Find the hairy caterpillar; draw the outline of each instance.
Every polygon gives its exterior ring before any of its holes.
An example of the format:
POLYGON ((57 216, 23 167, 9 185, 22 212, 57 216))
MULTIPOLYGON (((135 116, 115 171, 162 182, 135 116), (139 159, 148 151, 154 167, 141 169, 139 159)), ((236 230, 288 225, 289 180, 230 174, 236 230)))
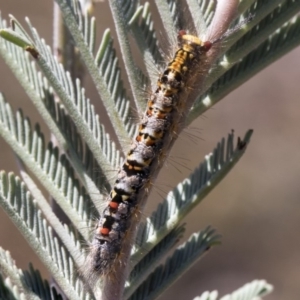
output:
POLYGON ((213 43, 201 41, 198 37, 188 34, 184 31, 180 31, 178 35, 178 48, 173 57, 164 70, 158 79, 157 86, 147 103, 147 107, 142 120, 139 126, 138 134, 134 140, 128 153, 125 162, 118 173, 114 186, 109 196, 108 203, 99 219, 90 248, 90 253, 88 259, 89 276, 95 279, 99 277, 110 273, 120 254, 126 233, 130 227, 132 217, 138 206, 138 195, 149 183, 153 169, 163 148, 169 132, 177 121, 176 116, 184 104, 181 96, 195 66, 200 64, 202 55, 210 49, 213 43))

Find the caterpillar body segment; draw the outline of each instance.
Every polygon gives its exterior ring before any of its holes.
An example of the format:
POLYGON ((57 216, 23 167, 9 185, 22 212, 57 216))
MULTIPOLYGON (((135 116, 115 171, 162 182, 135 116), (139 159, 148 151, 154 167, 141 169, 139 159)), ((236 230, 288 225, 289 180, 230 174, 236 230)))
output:
POLYGON ((114 186, 108 198, 108 203, 101 215, 95 230, 93 240, 90 246, 90 253, 88 257, 88 276, 97 280, 101 276, 106 275, 112 272, 114 264, 120 262, 119 258, 121 254, 123 242, 130 227, 132 218, 139 206, 139 194, 149 183, 152 175, 159 163, 158 160, 165 146, 167 138, 171 130, 178 121, 178 112, 184 104, 181 95, 186 88, 187 83, 195 70, 200 65, 204 53, 210 49, 212 43, 208 42, 202 42, 198 37, 188 34, 184 31, 180 31, 178 35, 178 48, 173 57, 157 80, 157 86, 148 100, 147 107, 142 120, 139 126, 139 131, 133 142, 123 165, 118 173, 114 186))

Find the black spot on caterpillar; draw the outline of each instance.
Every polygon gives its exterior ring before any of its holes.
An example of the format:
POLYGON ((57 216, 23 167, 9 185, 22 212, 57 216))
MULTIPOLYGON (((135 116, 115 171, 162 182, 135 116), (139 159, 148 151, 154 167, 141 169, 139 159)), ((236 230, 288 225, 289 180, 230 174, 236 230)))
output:
POLYGON ((174 55, 158 79, 156 88, 148 100, 147 107, 140 124, 138 133, 133 142, 123 165, 118 173, 115 183, 109 195, 107 205, 104 209, 98 221, 90 248, 86 269, 84 272, 88 278, 94 281, 98 280, 102 275, 108 275, 113 271, 113 267, 116 263, 120 263, 120 258, 123 242, 130 227, 133 215, 137 212, 139 204, 137 199, 139 194, 150 182, 151 174, 163 149, 166 137, 173 128, 178 119, 176 115, 182 106, 181 95, 186 88, 188 80, 193 74, 195 67, 200 65, 202 57, 211 47, 213 43, 208 41, 204 42, 197 37, 189 34, 182 30, 178 34, 178 47, 174 55))

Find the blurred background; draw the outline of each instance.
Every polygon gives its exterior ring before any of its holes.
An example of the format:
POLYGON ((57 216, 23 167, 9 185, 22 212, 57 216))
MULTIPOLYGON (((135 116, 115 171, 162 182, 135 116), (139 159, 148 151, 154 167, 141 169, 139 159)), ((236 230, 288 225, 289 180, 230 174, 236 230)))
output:
MULTIPOLYGON (((170 188, 187 176, 214 147, 220 139, 234 129, 237 136, 243 137, 245 132, 251 128, 255 130, 246 153, 232 171, 206 199, 188 216, 186 238, 193 232, 212 224, 222 236, 222 245, 212 249, 203 259, 199 261, 159 299, 191 299, 206 290, 218 290, 222 296, 255 279, 265 279, 275 287, 274 292, 266 299, 300 299, 299 269, 300 265, 300 151, 299 127, 300 123, 300 58, 300 49, 298 48, 279 60, 233 92, 191 125, 189 129, 180 136, 162 173, 157 182, 145 212, 146 217, 170 188), (182 168, 180 164, 186 164, 188 168, 182 168), (188 155, 188 161, 182 159, 188 155)), ((3 18, 7 19, 9 12, 22 22, 25 16, 29 17, 41 36, 51 45, 52 41, 52 24, 53 8, 52 1, 31 0, 23 1, 15 0, 5 1, 1 0, 0 7, 3 18)), ((25 241, 5 214, 0 209, 0 245, 5 249, 9 250, 20 268, 27 268, 30 261, 35 267, 41 269, 46 278, 48 274, 25 241)), ((25 115, 29 115, 33 123, 42 122, 27 96, 0 57, 0 88, 14 109, 22 107, 25 115)), ((107 1, 96 5, 96 14, 98 22, 97 40, 99 41, 106 25, 112 27, 107 1)), ((12 152, 1 138, 0 170, 18 172, 12 152)), ((88 96, 97 107, 100 101, 90 80, 86 78, 84 83, 88 96)))

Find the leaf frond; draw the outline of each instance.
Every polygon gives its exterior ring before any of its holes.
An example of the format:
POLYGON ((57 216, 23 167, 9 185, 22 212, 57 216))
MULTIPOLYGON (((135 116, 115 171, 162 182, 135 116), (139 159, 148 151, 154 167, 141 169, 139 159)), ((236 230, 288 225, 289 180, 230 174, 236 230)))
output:
POLYGON ((91 216, 93 213, 92 206, 92 202, 84 189, 80 187, 79 181, 75 179, 74 172, 65 155, 59 156, 58 149, 53 147, 52 143, 49 143, 47 149, 44 142, 44 137, 38 126, 32 133, 29 120, 24 118, 21 111, 18 111, 15 119, 9 105, 4 101, 3 97, 0 97, 0 134, 22 160, 41 183, 54 198, 69 218, 78 228, 78 229, 86 241, 88 238, 88 232, 87 228, 91 225, 91 216))
MULTIPOLYGON (((264 280, 255 280, 245 285, 234 292, 230 294, 224 296, 219 299, 221 300, 253 300, 257 299, 258 300, 262 297, 272 292, 273 288, 273 287, 264 280)), ((193 300, 217 300, 218 296, 218 292, 216 291, 210 292, 206 291, 200 296, 194 298, 193 300)))
POLYGON ((261 3, 259 6, 255 6, 255 9, 250 9, 250 15, 254 16, 243 26, 238 30, 234 30, 233 34, 229 35, 224 48, 228 50, 222 60, 220 60, 218 66, 214 67, 208 78, 205 85, 210 86, 223 74, 252 51, 256 49, 259 45, 270 37, 270 34, 272 34, 286 22, 290 20, 300 9, 300 3, 292 0, 288 0, 279 6, 273 5, 267 5, 268 10, 264 9, 266 4, 261 3))
POLYGON ((28 287, 40 298, 37 299, 48 300, 63 300, 63 298, 56 289, 55 286, 50 287, 49 282, 41 277, 41 275, 39 271, 34 269, 32 264, 29 264, 29 270, 24 270, 23 273, 23 280, 28 287))
MULTIPOLYGON (((231 30, 233 34, 229 34, 222 46, 223 52, 227 51, 223 57, 219 61, 217 66, 213 67, 204 84, 208 90, 196 100, 188 118, 188 125, 210 107, 218 101, 210 100, 214 98, 211 94, 212 89, 215 93, 218 88, 218 83, 223 82, 223 86, 228 92, 231 91, 244 82, 239 79, 241 75, 233 68, 237 65, 243 64, 243 61, 247 59, 247 55, 252 55, 252 59, 262 55, 262 51, 257 54, 258 49, 265 43, 270 42, 270 34, 277 35, 280 25, 282 29, 285 27, 284 23, 291 19, 300 9, 299 2, 291 0, 281 1, 257 1, 248 8, 247 14, 253 17, 245 24, 236 30, 231 30), (233 87, 230 82, 225 82, 224 79, 229 73, 231 69, 235 70, 230 73, 230 80, 236 83, 233 87), (283 4, 278 6, 279 2, 283 4)), ((291 40, 285 39, 290 50, 298 45, 291 36, 291 40)), ((265 58, 263 65, 258 58, 257 64, 261 65, 261 69, 267 66, 266 60, 269 64, 275 60, 268 60, 265 58)), ((281 56, 289 50, 282 52, 279 49, 277 57, 281 56)), ((220 97, 224 97, 225 93, 223 93, 221 87, 220 93, 220 97)), ((249 73, 248 78, 258 71, 249 73)), ((272 57, 274 57, 275 49, 272 49, 272 57)), ((269 52, 267 50, 264 54, 268 56, 269 52)), ((249 71, 251 71, 251 65, 248 65, 249 71)), ((295 22, 292 19, 290 23, 295 22)))
MULTIPOLYGON (((67 156, 82 184, 83 184, 95 205, 96 208, 101 198, 101 194, 99 188, 103 193, 111 189, 110 182, 111 178, 107 178, 108 174, 104 174, 98 164, 88 146, 80 136, 74 123, 64 108, 60 103, 56 102, 54 97, 47 97, 44 102, 45 107, 61 131, 68 145, 68 149, 64 149, 67 156)), ((110 167, 114 169, 121 164, 120 152, 115 150, 115 144, 112 144, 111 152, 107 152, 109 162, 115 164, 110 167)), ((106 135, 103 125, 101 125, 100 128, 102 139, 102 147, 111 142, 110 141, 109 136, 106 135)), ((103 151, 107 151, 105 147, 103 147, 103 151)))
POLYGON ((142 54, 145 66, 150 68, 146 70, 150 77, 152 74, 151 65, 159 65, 163 59, 158 46, 158 41, 156 37, 156 33, 154 29, 153 24, 151 12, 149 6, 151 5, 147 2, 145 5, 138 8, 135 14, 129 22, 128 26, 129 25, 133 35, 142 54))
MULTIPOLYGON (((210 1, 212 0, 197 0, 198 4, 199 5, 202 12, 202 15, 204 20, 207 27, 211 24, 215 12, 216 4, 217 6, 217 2, 216 0, 210 1)), ((200 18, 196 16, 195 19, 200 18)))
POLYGON ((203 199, 224 177, 233 167, 245 152, 246 146, 250 141, 252 130, 249 130, 242 141, 238 140, 237 147, 234 146, 234 136, 233 132, 228 135, 226 144, 224 137, 213 152, 206 156, 205 161, 201 163, 191 175, 180 183, 174 190, 169 193, 163 203, 159 205, 157 209, 147 221, 140 226, 137 237, 138 242, 132 252, 132 261, 136 263, 149 251, 171 230, 179 224, 183 219, 194 207, 200 203, 203 199))
POLYGON ((35 203, 20 180, 12 175, 6 175, 3 171, 1 174, 0 199, 1 205, 10 218, 21 232, 26 240, 36 253, 47 268, 52 274, 56 281, 67 296, 72 299, 82 299, 85 294, 83 291, 83 285, 79 279, 74 279, 74 275, 76 271, 73 259, 70 256, 67 250, 58 241, 56 237, 53 237, 53 231, 51 227, 49 227, 45 219, 41 216, 41 211, 37 208, 35 203))
MULTIPOLYGON (((53 95, 43 77, 42 79, 40 72, 38 73, 33 63, 29 59, 29 54, 18 47, 16 47, 12 44, 4 39, 0 39, 0 51, 1 55, 7 64, 11 69, 18 80, 26 92, 53 133, 63 148, 65 148, 66 143, 62 135, 53 121, 49 114, 44 108, 43 101, 47 96, 52 97, 53 95)), ((1 28, 6 28, 7 24, 5 20, 1 20, 0 24, 1 28)))
MULTIPOLYGON (((61 148, 66 152, 69 157, 73 167, 87 190, 91 196, 93 200, 101 198, 97 187, 106 185, 98 182, 101 177, 105 183, 105 176, 95 162, 86 146, 84 147, 81 139, 74 127, 73 122, 66 115, 61 105, 55 101, 52 90, 49 86, 47 80, 37 71, 34 63, 30 61, 28 53, 10 43, 4 39, 0 39, 0 53, 28 95, 52 133, 56 138, 61 148), (95 172, 90 171, 97 169, 100 176, 95 176, 95 172)), ((118 152, 112 151, 111 161, 118 162, 121 158, 115 158, 113 154, 118 152)), ((5 29, 7 23, 3 20, 1 24, 5 29)), ((110 185, 105 187, 110 190, 110 185)))
MULTIPOLYGON (((233 29, 241 20, 242 22, 246 20, 245 26, 238 26, 237 30, 233 30, 229 36, 229 38, 226 42, 225 46, 223 47, 223 51, 226 51, 244 35, 248 31, 253 27, 258 25, 261 21, 280 7, 282 3, 290 0, 278 0, 270 1, 258 0, 254 1, 250 0, 251 1, 246 1, 246 5, 242 12, 240 8, 238 17, 233 25, 232 23, 233 29)), ((265 39, 268 37, 266 34, 265 39)), ((239 7, 241 7, 241 2, 239 7)))
POLYGON ((201 37, 205 36, 207 29, 211 22, 214 16, 215 10, 217 3, 217 1, 213 0, 214 1, 208 0, 187 0, 187 3, 188 9, 195 23, 195 29, 198 36, 201 37))
MULTIPOLYGON (((133 112, 130 106, 130 102, 126 94, 121 77, 121 73, 116 52, 113 46, 113 40, 111 37, 110 30, 106 30, 103 35, 101 43, 95 58, 95 62, 99 71, 99 73, 103 78, 107 84, 107 88, 111 96, 111 101, 114 103, 115 109, 118 114, 119 118, 119 122, 118 127, 122 126, 125 127, 127 133, 125 139, 127 142, 128 136, 133 137, 134 133, 135 135, 136 124, 133 122, 134 116, 133 112)), ((122 136, 122 131, 119 135, 122 136)))
POLYGON ((255 280, 250 283, 246 284, 242 287, 231 294, 229 295, 224 296, 219 300, 246 300, 261 299, 259 298, 265 296, 270 293, 271 293, 273 289, 272 285, 268 284, 265 280, 255 280))
POLYGON ((0 299, 11 299, 15 300, 23 297, 34 300, 39 300, 39 298, 33 294, 29 287, 26 285, 22 279, 22 271, 17 268, 13 259, 8 251, 6 251, 0 247, 0 263, 1 269, 0 278, 0 299))
POLYGON ((278 6, 262 19, 255 20, 254 25, 251 20, 249 23, 251 29, 233 44, 231 48, 226 52, 226 56, 229 61, 237 61, 242 58, 249 53, 263 42, 272 34, 281 27, 300 11, 300 3, 296 1, 292 0, 288 0, 284 2, 283 1, 282 5, 278 6))
POLYGON ((179 17, 181 14, 179 13, 179 9, 178 4, 181 2, 174 0, 169 0, 165 1, 155 0, 155 3, 157 7, 158 12, 167 36, 169 43, 173 41, 174 36, 177 36, 177 33, 180 27, 179 23, 180 23, 179 17))
MULTIPOLYGON (((16 286, 14 286, 9 278, 4 279, 4 278, 0 272, 0 299, 13 300, 23 300, 25 297, 23 293, 22 292, 21 296, 16 286)), ((1 262, 0 264, 1 266, 1 262)))
POLYGON ((75 87, 74 85, 69 72, 66 72, 63 67, 53 56, 50 49, 43 40, 40 39, 35 29, 30 24, 29 20, 27 19, 30 28, 35 42, 35 47, 39 53, 36 61, 49 81, 72 118, 79 132, 89 147, 98 163, 103 173, 109 177, 107 173, 111 170, 111 164, 115 164, 108 160, 109 155, 106 154, 114 150, 115 146, 113 142, 110 139, 107 133, 103 136, 103 127, 99 121, 99 117, 95 112, 95 108, 85 96, 85 91, 81 86, 80 80, 76 80, 75 87))
POLYGON ((138 69, 134 59, 130 44, 129 37, 129 33, 128 35, 129 30, 128 21, 123 17, 124 13, 124 9, 122 1, 116 0, 110 0, 109 3, 112 15, 114 21, 117 34, 118 40, 123 58, 123 61, 125 66, 126 72, 135 104, 138 109, 139 107, 139 99, 141 99, 143 95, 143 91, 141 89, 143 82, 139 76, 138 69))
MULTIPOLYGON (((38 232, 42 229, 35 229, 34 226, 38 226, 40 223, 34 223, 32 215, 41 215, 42 210, 44 214, 50 212, 50 217, 48 214, 47 217, 50 221, 49 224, 51 224, 53 229, 57 230, 56 233, 58 237, 60 237, 64 245, 80 268, 83 262, 79 255, 81 250, 81 245, 77 242, 75 242, 74 235, 72 236, 69 231, 60 222, 57 218, 54 221, 51 214, 50 209, 39 209, 38 205, 45 204, 39 199, 35 200, 28 192, 23 182, 21 182, 19 178, 14 176, 12 173, 8 174, 8 175, 1 171, 0 176, 1 183, 0 190, 1 195, 7 203, 3 204, 5 208, 10 207, 14 211, 6 210, 7 214, 11 217, 10 213, 13 214, 12 219, 17 218, 24 221, 24 224, 27 224, 27 228, 29 225, 29 230, 38 232)), ((19 229, 22 233, 23 227, 19 229)), ((25 232, 27 229, 25 227, 25 232)))
POLYGON ((300 18, 296 17, 295 19, 285 24, 256 49, 248 54, 242 61, 234 66, 217 80, 206 93, 196 100, 193 111, 189 115, 188 123, 192 122, 199 114, 201 114, 224 97, 231 91, 264 68, 300 44, 300 18))
POLYGON ((114 143, 110 141, 109 137, 106 133, 104 137, 101 135, 104 127, 100 124, 98 115, 96 115, 94 107, 85 96, 85 92, 78 79, 75 87, 69 73, 64 71, 64 69, 53 56, 49 48, 45 45, 44 41, 40 39, 36 31, 32 27, 27 19, 28 23, 37 45, 35 49, 38 53, 36 60, 64 104, 77 127, 81 135, 88 144, 90 149, 93 153, 98 163, 102 168, 102 172, 108 176, 107 172, 111 171, 111 164, 107 159, 106 152, 115 148, 114 143), (104 154, 101 147, 106 148, 104 154))
MULTIPOLYGON (((29 175, 21 168, 21 175, 23 180, 39 208, 48 221, 49 225, 51 225, 56 234, 60 239, 60 240, 69 252, 78 265, 78 267, 81 267, 83 263, 82 259, 78 256, 78 252, 82 251, 82 246, 79 241, 78 234, 74 233, 74 229, 71 225, 67 226, 66 224, 63 225, 58 218, 54 213, 50 205, 29 175), (74 237, 77 236, 77 239, 74 237)), ((22 162, 18 163, 21 164, 22 162)))
MULTIPOLYGON (((131 129, 129 110, 119 111, 119 106, 129 108, 129 101, 124 94, 124 90, 121 81, 113 82, 119 75, 119 69, 117 65, 117 60, 112 58, 111 56, 105 57, 101 63, 109 65, 111 62, 112 70, 107 70, 102 75, 98 68, 99 64, 99 50, 97 55, 97 59, 94 57, 88 45, 85 40, 85 34, 82 25, 87 16, 76 8, 78 1, 56 0, 57 4, 59 5, 64 16, 65 23, 69 29, 80 52, 83 60, 96 87, 105 109, 110 117, 110 120, 116 132, 118 132, 120 137, 119 142, 124 152, 128 143, 132 128, 131 129), (122 123, 122 119, 126 119, 128 132, 125 129, 122 123), (111 94, 111 91, 118 92, 114 95, 111 94)), ((103 43, 108 39, 105 34, 101 44, 102 46, 109 45, 111 43, 103 43)), ((127 11, 131 9, 126 6, 127 11)))
POLYGON ((218 292, 217 291, 213 291, 211 292, 205 291, 202 295, 194 298, 193 300, 217 300, 218 294, 218 292))
POLYGON ((93 53, 94 49, 96 32, 95 23, 95 18, 90 15, 88 11, 86 11, 83 6, 82 8, 80 2, 72 1, 72 5, 70 1, 69 3, 70 7, 72 7, 75 17, 76 16, 78 27, 80 30, 82 34, 83 39, 90 52, 93 53))
POLYGON ((167 260, 165 264, 157 268, 139 287, 129 299, 131 300, 146 299, 154 299, 171 285, 186 271, 191 267, 193 263, 197 260, 213 246, 219 243, 220 236, 216 234, 214 230, 209 227, 208 228, 192 235, 186 243, 177 248, 173 255, 167 260))
POLYGON ((174 246, 182 237, 185 230, 185 224, 183 224, 174 229, 167 235, 136 265, 133 269, 130 274, 129 281, 126 287, 125 292, 125 297, 131 295, 134 290, 146 279, 153 270, 162 260, 174 246))

